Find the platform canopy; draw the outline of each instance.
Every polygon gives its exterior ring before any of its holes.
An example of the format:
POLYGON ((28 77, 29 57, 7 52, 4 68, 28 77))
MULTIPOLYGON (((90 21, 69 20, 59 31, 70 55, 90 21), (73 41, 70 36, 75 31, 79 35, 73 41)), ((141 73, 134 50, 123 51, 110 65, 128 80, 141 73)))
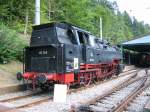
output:
POLYGON ((126 42, 122 43, 123 48, 136 51, 139 52, 150 52, 150 35, 146 36, 136 39, 126 42))

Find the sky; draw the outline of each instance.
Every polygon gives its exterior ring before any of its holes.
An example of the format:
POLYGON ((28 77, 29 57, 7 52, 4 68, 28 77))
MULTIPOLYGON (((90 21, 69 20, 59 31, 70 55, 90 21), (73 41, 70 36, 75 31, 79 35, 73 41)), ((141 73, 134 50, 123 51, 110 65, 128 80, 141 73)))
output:
POLYGON ((134 17, 139 21, 144 21, 145 24, 150 24, 150 0, 108 0, 111 1, 116 1, 119 7, 119 10, 122 12, 126 10, 129 14, 130 16, 134 17))

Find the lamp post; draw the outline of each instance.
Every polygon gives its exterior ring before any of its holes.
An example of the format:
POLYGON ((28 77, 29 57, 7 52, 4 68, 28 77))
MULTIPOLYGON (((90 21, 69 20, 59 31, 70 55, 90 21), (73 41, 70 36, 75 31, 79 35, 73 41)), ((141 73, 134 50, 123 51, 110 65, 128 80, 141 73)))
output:
POLYGON ((100 33, 99 31, 100 35, 99 33, 101 40, 103 39, 102 30, 102 19, 103 18, 99 17, 99 25, 100 33))
POLYGON ((39 25, 40 23, 40 0, 35 0, 35 25, 39 25))
MULTIPOLYGON (((103 39, 102 28, 102 19, 99 15, 99 36, 101 40, 103 39)), ((98 4, 99 6, 100 4, 100 0, 97 0, 98 4)))

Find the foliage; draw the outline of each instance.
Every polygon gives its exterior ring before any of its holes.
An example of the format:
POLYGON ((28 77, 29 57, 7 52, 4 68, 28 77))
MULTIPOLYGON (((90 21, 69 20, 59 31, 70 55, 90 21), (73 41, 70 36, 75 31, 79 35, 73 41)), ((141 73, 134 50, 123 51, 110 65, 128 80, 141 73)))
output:
POLYGON ((31 28, 31 24, 33 23, 34 14, 33 16, 34 12, 34 0, 1 0, 0 3, 0 19, 1 21, 6 23, 7 25, 13 29, 17 30, 18 31, 21 33, 24 31, 25 22, 25 18, 28 11, 29 17, 29 23, 31 28))
MULTIPOLYGON (((92 32, 93 33, 98 36, 99 34, 99 18, 101 17, 103 21, 103 34, 104 38, 116 44, 132 39, 138 36, 142 36, 144 34, 149 34, 150 32, 150 26, 148 25, 146 25, 142 22, 138 22, 134 17, 134 20, 132 20, 132 19, 127 12, 123 12, 123 13, 120 12, 116 2, 110 2, 106 0, 80 0, 80 2, 76 0, 49 0, 49 1, 53 7, 50 8, 50 10, 54 13, 50 18, 50 20, 55 21, 66 21, 81 27, 92 32)), ((49 9, 48 7, 45 9, 49 9)))
POLYGON ((19 37, 18 36, 15 30, 12 30, 7 27, 3 24, 0 24, 0 63, 6 63, 12 59, 14 60, 15 59, 22 60, 22 53, 23 49, 26 44, 24 40, 19 37))
MULTIPOLYGON (((99 18, 101 17, 103 21, 103 34, 104 38, 115 43, 119 43, 127 40, 132 39, 135 37, 150 33, 150 29, 149 25, 145 25, 143 22, 139 22, 134 18, 132 19, 127 12, 123 12, 123 13, 120 12, 116 2, 111 2, 107 0, 79 0, 81 1, 75 0, 41 0, 41 23, 45 23, 51 21, 64 21, 69 22, 90 31, 96 35, 98 36, 99 34, 99 18)), ((19 32, 23 32, 25 25, 25 18, 28 14, 29 18, 29 22, 28 31, 30 34, 31 30, 31 26, 34 20, 34 4, 35 0, 25 1, 27 0, 12 0, 8 2, 8 0, 6 0, 1 2, 0 5, 0 19, 4 22, 8 24, 11 28, 15 29, 19 32)))
MULTIPOLYGON (((131 18, 127 12, 123 12, 123 13, 120 12, 116 2, 111 2, 107 0, 41 0, 41 23, 46 23, 52 21, 65 21, 81 27, 89 31, 98 36, 99 36, 99 19, 101 16, 103 23, 103 38, 108 40, 113 43, 116 44, 135 38, 143 35, 150 34, 150 27, 149 25, 142 22, 137 21, 135 18, 131 18)), ((0 41, 0 50, 1 48, 0 55, 1 53, 0 58, 1 61, 5 60, 5 56, 8 60, 13 58, 18 59, 18 53, 21 49, 22 47, 17 48, 19 47, 17 46, 24 46, 23 42, 20 42, 20 39, 16 33, 17 32, 22 33, 27 31, 29 35, 31 31, 31 26, 33 25, 34 19, 34 12, 35 8, 34 5, 35 0, 1 0, 0 3, 0 19, 3 23, 7 24, 8 27, 2 27, 2 25, 1 24, 1 29, 3 28, 0 33, 0 38, 2 41, 0 41), (15 30, 10 30, 10 29, 14 29, 15 30), (2 37, 7 37, 5 38, 7 39, 3 38, 2 37), (6 50, 3 49, 6 48, 6 50)))

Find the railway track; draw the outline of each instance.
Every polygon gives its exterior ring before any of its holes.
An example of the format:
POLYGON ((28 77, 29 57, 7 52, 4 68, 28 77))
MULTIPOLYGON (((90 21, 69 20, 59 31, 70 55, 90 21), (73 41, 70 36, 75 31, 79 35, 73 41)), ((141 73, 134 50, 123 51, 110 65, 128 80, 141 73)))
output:
POLYGON ((10 102, 16 100, 25 98, 30 97, 32 97, 34 95, 38 95, 44 93, 41 91, 37 92, 31 92, 28 94, 14 97, 10 98, 8 98, 0 100, 0 102, 10 102))
POLYGON ((125 107, 123 107, 127 105, 127 101, 132 98, 135 94, 137 94, 145 88, 145 81, 146 81, 148 76, 144 76, 143 78, 140 78, 129 80, 126 82, 115 88, 111 91, 109 91, 105 94, 101 96, 99 96, 94 99, 90 100, 86 102, 82 105, 77 107, 72 106, 72 109, 69 111, 78 112, 111 112, 113 111, 118 112, 122 112, 125 107))
POLYGON ((137 91, 126 99, 125 102, 121 103, 123 104, 119 106, 121 107, 118 107, 118 109, 116 109, 116 112, 124 111, 127 112, 144 112, 144 109, 145 105, 149 99, 150 97, 150 79, 149 77, 147 81, 146 81, 144 86, 142 87, 137 91))
MULTIPOLYGON (((38 93, 31 93, 23 96, 19 96, 5 99, 1 100, 0 102, 6 102, 13 103, 19 101, 21 105, 18 105, 14 107, 18 109, 22 108, 31 107, 29 106, 37 105, 41 103, 49 101, 53 99, 53 95, 52 94, 50 95, 41 95, 43 96, 39 95, 42 93, 40 92, 36 92, 38 93), (30 99, 28 103, 22 103, 23 101, 28 99, 29 98, 35 99, 31 101, 30 102, 30 99), (33 98, 33 96, 35 96, 38 98, 33 98), (22 102, 20 101, 18 100, 22 100, 22 102)), ((108 81, 113 80, 119 77, 124 77, 122 76, 128 75, 134 73, 135 73, 135 77, 136 75, 136 73, 140 70, 130 70, 132 71, 128 71, 123 73, 119 76, 118 77, 114 77, 108 80, 98 82, 97 84, 103 83, 108 81)), ((75 92, 83 90, 87 88, 88 87, 83 87, 76 89, 72 89, 67 93, 69 94, 73 92, 75 92)), ((90 85, 89 88, 94 86, 95 85, 90 85)))

